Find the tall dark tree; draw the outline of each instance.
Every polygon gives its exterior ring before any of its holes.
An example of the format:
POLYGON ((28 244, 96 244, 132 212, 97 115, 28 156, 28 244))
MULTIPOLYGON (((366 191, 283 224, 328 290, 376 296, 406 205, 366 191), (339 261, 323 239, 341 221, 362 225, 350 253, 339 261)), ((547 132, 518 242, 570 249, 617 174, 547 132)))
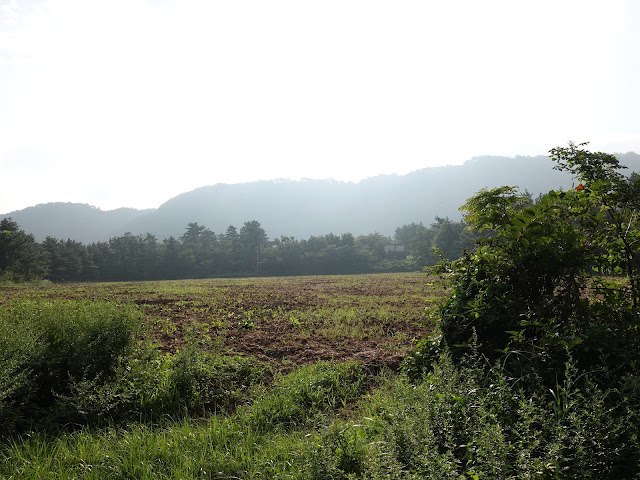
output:
POLYGON ((108 242, 98 242, 87 245, 87 249, 91 262, 97 267, 97 280, 102 281, 113 281, 118 280, 118 273, 115 268, 115 261, 114 254, 108 242))
POLYGON ((242 267, 247 271, 258 271, 260 259, 260 248, 266 246, 268 241, 267 235, 265 231, 257 220, 252 220, 244 223, 239 232, 239 242, 241 249, 242 267))
POLYGON ((159 278, 161 257, 160 250, 160 246, 155 235, 148 233, 143 236, 139 236, 141 260, 140 258, 141 272, 144 280, 156 279, 159 278))
POLYGON ((301 272, 301 265, 302 245, 293 237, 282 236, 273 240, 268 249, 265 250, 262 256, 261 265, 263 267, 262 271, 269 274, 278 275, 293 275, 301 272))
POLYGON ((346 233, 340 236, 331 233, 323 236, 313 236, 301 243, 303 250, 301 261, 302 272, 310 274, 338 274, 357 273, 373 271, 374 255, 366 245, 357 245, 354 236, 350 233, 346 233))
POLYGON ((201 278, 214 274, 215 269, 215 259, 218 246, 218 240, 214 232, 205 227, 195 223, 189 223, 186 231, 181 238, 182 246, 182 253, 185 263, 191 271, 190 276, 201 278))
POLYGON ((414 267, 421 268, 426 266, 433 265, 438 261, 438 258, 434 251, 434 239, 437 231, 434 227, 418 231, 412 238, 409 247, 409 258, 414 267))
POLYGON ((367 235, 363 235, 356 238, 356 245, 360 248, 367 250, 377 261, 383 260, 385 257, 385 246, 391 244, 391 239, 378 233, 367 235))
POLYGON ((47 258, 46 253, 43 249, 35 240, 34 236, 23 231, 16 222, 9 218, 4 218, 0 223, 0 279, 13 282, 20 282, 41 279, 47 272, 47 258))
POLYGON ((175 237, 171 236, 164 240, 159 248, 160 278, 167 279, 172 279, 185 278, 187 274, 187 267, 181 254, 181 244, 175 237))
POLYGON ((472 249, 474 245, 475 239, 473 235, 467 230, 467 225, 463 222, 454 222, 446 218, 436 217, 436 221, 431 227, 436 231, 433 240, 433 247, 437 248, 445 259, 452 260, 457 258, 466 250, 472 249))
POLYGON ((417 223, 413 222, 412 223, 403 225, 397 228, 396 227, 394 238, 396 244, 403 245, 407 248, 410 246, 416 236, 424 232, 427 228, 421 222, 417 223))
POLYGON ((92 262, 86 246, 79 242, 69 239, 65 241, 48 236, 41 245, 47 254, 49 266, 48 272, 46 278, 55 282, 73 282, 95 280, 97 275, 97 266, 92 262))
POLYGON ((236 227, 232 225, 229 225, 225 232, 218 235, 218 249, 215 257, 216 265, 216 272, 222 274, 235 273, 239 271, 240 255, 239 235, 236 227))
POLYGON ((116 237, 110 239, 109 244, 110 248, 113 253, 113 267, 118 278, 124 280, 137 280, 142 278, 141 263, 142 257, 139 238, 127 231, 124 236, 116 237))

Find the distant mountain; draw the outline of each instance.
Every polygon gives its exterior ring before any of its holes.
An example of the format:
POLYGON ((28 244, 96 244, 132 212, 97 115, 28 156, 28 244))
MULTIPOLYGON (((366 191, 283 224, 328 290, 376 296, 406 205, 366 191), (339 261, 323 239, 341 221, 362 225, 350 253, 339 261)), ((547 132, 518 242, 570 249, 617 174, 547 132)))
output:
POLYGON ((42 241, 48 236, 65 240, 69 238, 86 244, 99 240, 104 240, 121 234, 123 226, 148 213, 150 210, 139 210, 128 208, 123 208, 107 211, 103 211, 97 208, 86 204, 57 202, 37 205, 3 215, 0 215, 0 219, 10 217, 19 224, 22 229, 29 233, 33 233, 37 241, 42 241))
MULTIPOLYGON (((86 243, 101 241, 130 232, 136 234, 153 233, 160 239, 182 235, 188 223, 196 222, 222 234, 230 224, 239 228, 248 220, 258 220, 271 238, 285 235, 306 238, 312 235, 349 232, 357 235, 377 232, 386 235, 392 235, 397 227, 410 222, 422 222, 428 226, 436 216, 460 219, 458 208, 474 193, 484 187, 489 188, 504 185, 518 186, 535 196, 553 189, 572 188, 574 181, 568 173, 553 170, 554 163, 546 156, 508 158, 504 157, 486 156, 474 158, 458 166, 427 168, 405 175, 385 175, 373 177, 357 183, 347 183, 330 180, 264 181, 240 184, 220 184, 203 187, 174 197, 156 209, 145 210, 123 209, 105 211, 83 204, 49 203, 2 215, 11 217, 41 242, 47 235, 63 239, 70 238, 86 243)), ((628 166, 630 171, 640 171, 640 154, 629 153, 617 155, 621 163, 628 166)))

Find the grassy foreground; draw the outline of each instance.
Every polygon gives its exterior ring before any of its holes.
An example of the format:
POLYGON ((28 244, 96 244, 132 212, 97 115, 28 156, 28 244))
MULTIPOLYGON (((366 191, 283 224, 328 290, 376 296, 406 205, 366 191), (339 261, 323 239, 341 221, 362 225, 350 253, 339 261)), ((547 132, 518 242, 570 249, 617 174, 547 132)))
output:
POLYGON ((454 364, 447 353, 422 341, 398 372, 399 359, 434 327, 433 312, 444 292, 435 279, 422 275, 357 276, 25 287, 2 288, 0 358, 0 415, 3 427, 0 448, 0 478, 161 478, 432 479, 531 478, 635 478, 639 470, 636 406, 640 397, 640 380, 631 374, 620 391, 603 390, 592 384, 568 362, 556 387, 522 388, 518 380, 504 375, 499 366, 487 366, 479 354, 462 364, 454 364))

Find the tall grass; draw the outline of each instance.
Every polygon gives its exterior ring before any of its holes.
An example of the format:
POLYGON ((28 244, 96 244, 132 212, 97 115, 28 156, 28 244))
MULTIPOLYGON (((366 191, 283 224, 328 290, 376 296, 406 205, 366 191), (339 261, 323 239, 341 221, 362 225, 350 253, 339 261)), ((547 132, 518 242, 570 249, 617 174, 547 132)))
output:
POLYGON ((198 419, 161 417, 155 424, 134 422, 125 428, 115 426, 85 429, 68 434, 36 433, 0 445, 0 478, 165 478, 424 479, 582 479, 586 478, 615 479, 635 478, 640 469, 639 460, 636 377, 627 379, 627 392, 600 389, 569 362, 560 376, 564 380, 550 391, 531 382, 528 389, 496 367, 489 368, 477 359, 464 365, 453 364, 446 351, 432 364, 432 370, 419 378, 387 373, 377 379, 378 388, 365 395, 372 384, 364 369, 357 364, 320 364, 301 367, 286 375, 276 375, 272 385, 257 387, 261 392, 232 412, 222 410, 198 419))
POLYGON ((1 438, 33 430, 55 430, 62 427, 67 429, 91 425, 102 425, 135 420, 153 422, 166 415, 177 417, 188 415, 197 416, 216 411, 229 411, 251 398, 257 385, 271 382, 273 374, 271 367, 249 358, 223 357, 199 351, 190 346, 176 355, 164 356, 141 339, 141 315, 134 307, 100 302, 54 300, 50 301, 25 301, 0 311, 0 404, 1 438))
POLYGON ((316 438, 307 466, 310 478, 433 479, 611 479, 636 478, 640 471, 640 451, 638 440, 637 404, 615 391, 600 389, 584 373, 577 377, 574 365, 569 361, 561 375, 566 379, 552 391, 545 390, 542 380, 523 389, 516 379, 510 378, 498 367, 488 369, 480 363, 463 366, 454 365, 446 352, 434 365, 432 371, 415 382, 405 375, 392 378, 387 386, 361 404, 359 420, 337 423, 316 438))
POLYGON ((233 415, 216 414, 200 420, 186 419, 176 422, 166 419, 157 425, 134 424, 125 429, 111 428, 79 431, 68 435, 33 434, 22 441, 6 444, 0 452, 0 476, 11 478, 140 478, 306 478, 308 470, 305 462, 312 441, 307 432, 331 423, 337 409, 359 397, 367 385, 367 377, 362 367, 356 364, 338 364, 319 363, 277 378, 272 387, 250 405, 241 408, 233 415))
POLYGON ((244 421, 250 429, 262 432, 278 430, 291 430, 297 428, 322 425, 327 419, 327 414, 345 406, 359 398, 368 384, 368 378, 362 366, 356 363, 333 364, 325 362, 319 362, 312 365, 306 365, 298 368, 288 375, 280 377, 266 394, 256 400, 246 414, 244 421))

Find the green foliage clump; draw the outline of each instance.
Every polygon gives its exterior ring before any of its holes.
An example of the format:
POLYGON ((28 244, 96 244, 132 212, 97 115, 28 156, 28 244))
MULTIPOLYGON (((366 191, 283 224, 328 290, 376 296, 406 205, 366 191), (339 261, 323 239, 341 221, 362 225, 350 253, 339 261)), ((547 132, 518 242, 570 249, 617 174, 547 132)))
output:
POLYGON ((599 386, 592 374, 579 371, 571 358, 563 367, 558 376, 564 378, 548 390, 542 377, 531 377, 525 389, 518 379, 511 378, 500 364, 487 368, 479 352, 474 351, 461 362, 454 361, 445 348, 428 373, 415 380, 402 376, 388 378, 383 387, 361 401, 358 420, 338 420, 314 435, 305 455, 305 478, 316 479, 332 478, 341 479, 365 478, 378 479, 454 479, 497 478, 512 479, 583 478, 616 479, 636 478, 640 457, 637 435, 638 420, 633 405, 621 397, 617 391, 599 386))
POLYGON ((34 236, 25 232, 10 218, 4 218, 0 223, 0 283, 17 283, 43 279, 47 271, 47 262, 46 255, 43 249, 35 240, 34 236))
POLYGON ((190 415, 229 410, 239 404, 250 396, 252 387, 262 384, 269 383, 274 374, 268 364, 259 364, 253 359, 241 357, 226 357, 197 350, 193 346, 189 346, 170 360, 169 385, 169 404, 173 404, 172 411, 185 409, 190 415))
POLYGON ((70 395, 58 397, 58 409, 74 416, 75 422, 84 425, 100 425, 114 422, 121 423, 132 421, 154 422, 168 415, 175 419, 190 416, 202 417, 211 413, 232 411, 237 406, 245 402, 257 393, 257 387, 269 382, 273 375, 269 365, 261 364, 250 358, 220 356, 189 347, 175 355, 165 356, 149 346, 139 348, 119 366, 116 376, 107 382, 85 380, 73 383, 70 395))
POLYGON ((410 223, 397 228, 394 237, 395 241, 400 245, 404 245, 409 255, 405 261, 414 268, 421 268, 436 264, 440 258, 451 260, 459 257, 464 251, 472 248, 476 235, 467 228, 467 222, 454 222, 448 218, 436 217, 434 221, 428 228, 421 223, 410 223))
POLYGON ((571 358, 558 372, 559 381, 551 389, 547 388, 545 380, 538 376, 529 377, 527 384, 510 376, 501 364, 488 368, 476 351, 463 362, 455 362, 446 352, 433 366, 433 370, 418 381, 411 381, 406 377, 399 378, 390 393, 382 392, 374 397, 369 406, 366 444, 371 444, 369 454, 371 469, 376 471, 365 478, 472 478, 539 479, 552 478, 575 479, 591 478, 608 479, 636 478, 640 451, 637 441, 638 424, 634 404, 627 401, 615 390, 597 384, 601 376, 579 371, 571 358))
POLYGON ((433 369, 433 365, 438 362, 445 350, 445 344, 442 337, 442 333, 437 330, 426 337, 419 340, 415 348, 408 353, 405 357, 402 364, 402 370, 411 380, 417 380, 425 374, 433 369))
POLYGON ((304 426, 321 424, 325 420, 328 413, 357 399, 368 385, 368 379, 361 364, 352 362, 341 364, 333 364, 326 362, 319 362, 315 364, 302 366, 285 376, 278 378, 269 392, 254 402, 248 413, 247 421, 253 429, 260 431, 272 431, 275 427, 287 430, 304 426))
POLYGON ((309 450, 305 474, 303 478, 311 480, 336 479, 346 479, 369 478, 374 457, 369 446, 369 439, 361 426, 348 421, 348 423, 334 423, 324 430, 314 442, 309 450))
POLYGON ((559 169, 572 171, 580 183, 574 191, 552 191, 535 202, 512 186, 479 191, 462 208, 469 226, 482 235, 475 248, 454 261, 442 261, 435 269, 451 280, 452 292, 441 308, 441 334, 422 340, 403 362, 407 385, 394 390, 394 401, 382 405, 378 425, 385 476, 405 478, 635 478, 640 464, 637 367, 640 348, 640 175, 623 176, 615 156, 585 151, 580 144, 551 150, 559 169))
POLYGON ((481 191, 461 207, 472 227, 486 235, 477 242, 476 248, 455 261, 441 263, 438 270, 451 276, 453 288, 450 298, 441 309, 443 338, 456 358, 463 352, 475 332, 483 355, 492 361, 503 356, 514 375, 534 370, 553 382, 557 370, 566 362, 569 352, 581 368, 615 367, 628 369, 629 361, 637 357, 640 337, 635 333, 640 315, 640 218, 640 176, 623 177, 618 171, 621 167, 612 155, 590 152, 572 144, 567 148, 552 149, 552 154, 560 169, 569 169, 581 183, 575 191, 563 192, 551 191, 536 203, 529 202, 512 187, 481 191), (622 274, 618 281, 608 281, 604 277, 613 274, 622 274))
POLYGON ((141 324, 141 315, 130 306, 80 301, 55 300, 47 302, 26 301, 0 310, 0 328, 4 334, 0 337, 0 350, 2 357, 2 383, 0 395, 0 415, 9 426, 29 421, 47 411, 51 414, 52 408, 60 398, 70 395, 80 382, 102 384, 113 379, 122 358, 130 355, 135 347, 141 324))
POLYGON ((134 420, 157 420, 164 415, 179 416, 231 410, 251 396, 255 387, 270 381, 273 375, 270 367, 248 358, 218 356, 189 347, 174 356, 165 356, 141 340, 141 313, 132 306, 96 302, 56 300, 39 302, 27 301, 0 310, 0 328, 3 332, 0 342, 0 420, 4 427, 1 435, 10 435, 32 429, 56 429, 62 426, 93 425, 134 420))
MULTIPOLYGON (((341 432, 339 427, 324 428, 335 418, 336 411, 361 396, 370 379, 364 366, 356 364, 333 364, 322 362, 318 364, 300 367, 288 374, 279 375, 271 387, 263 390, 258 398, 232 413, 211 415, 197 419, 164 417, 155 423, 133 423, 124 428, 83 429, 68 435, 49 435, 33 433, 15 442, 0 443, 0 478, 19 478, 256 478, 342 478, 312 474, 336 471, 328 462, 343 470, 365 472, 362 454, 367 453, 359 434, 352 438, 353 429, 341 432), (316 428, 322 429, 327 451, 336 452, 335 459, 324 457, 311 433, 316 428)), ((175 363, 174 357, 166 365, 175 363)))

